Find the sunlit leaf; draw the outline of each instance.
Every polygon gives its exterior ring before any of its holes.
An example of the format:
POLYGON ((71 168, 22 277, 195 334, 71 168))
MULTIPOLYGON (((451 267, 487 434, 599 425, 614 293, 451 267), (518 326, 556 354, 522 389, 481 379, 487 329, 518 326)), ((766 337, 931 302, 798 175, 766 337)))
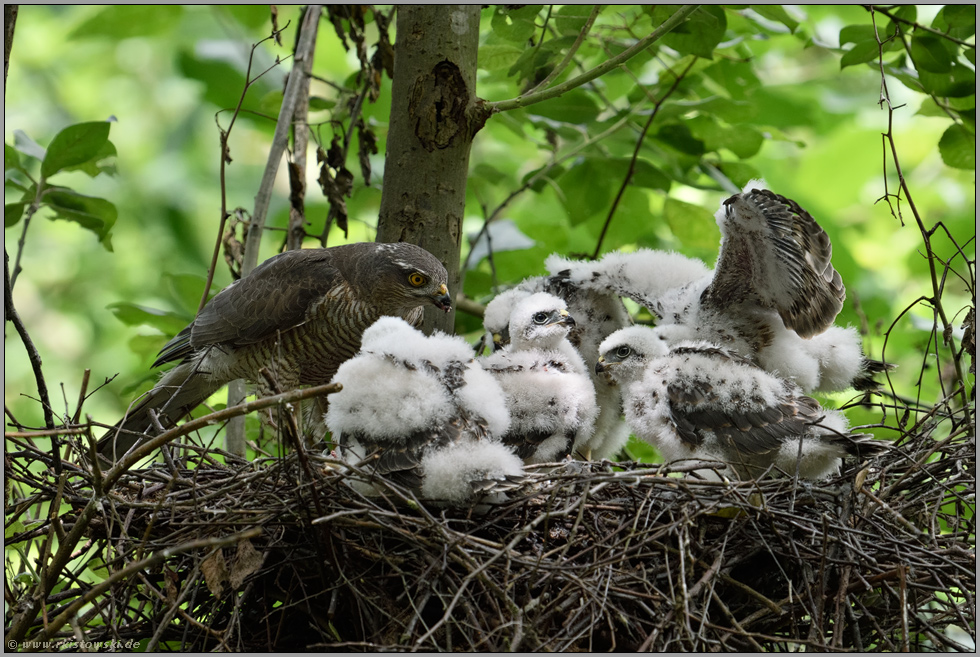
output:
POLYGON ((187 325, 187 319, 178 314, 170 311, 166 311, 151 307, 127 302, 118 302, 106 306, 117 318, 125 324, 131 326, 147 325, 156 328, 166 335, 175 335, 187 325))
POLYGON ((60 171, 81 165, 96 159, 115 154, 114 146, 110 152, 105 150, 111 123, 104 121, 83 123, 69 126, 59 132, 52 140, 42 161, 41 170, 43 177, 49 178, 60 171))
POLYGON ((919 80, 926 91, 936 96, 961 97, 973 95, 976 89, 976 79, 975 72, 969 68, 959 63, 954 63, 951 69, 945 73, 931 73, 925 70, 918 70, 919 80))
POLYGON ((702 207, 684 202, 673 198, 667 198, 664 208, 664 217, 674 235, 685 245, 704 248, 716 247, 720 240, 720 232, 716 225, 713 214, 702 207))
POLYGON ((793 33, 800 23, 792 18, 782 5, 752 5, 750 8, 760 15, 770 20, 781 23, 787 27, 793 33))
POLYGON ((33 140, 25 133, 21 130, 14 130, 14 143, 16 150, 38 160, 43 160, 46 155, 46 149, 42 147, 33 140))
POLYGON ((109 37, 119 39, 148 35, 161 34, 170 31, 180 18, 184 8, 178 5, 165 5, 142 4, 138 5, 109 5, 73 30, 69 35, 69 39, 77 39, 95 37, 109 37))
MULTIPOLYGON (((710 59, 715 48, 724 36, 727 23, 724 10, 714 5, 700 5, 697 11, 688 16, 688 18, 661 39, 664 44, 683 54, 691 54, 710 59)), ((682 6, 678 5, 658 5, 653 9, 652 18, 655 25, 661 24, 673 15, 682 6)))
POLYGON ((524 49, 515 45, 507 44, 490 44, 480 48, 478 52, 478 63, 479 67, 485 70, 494 70, 512 67, 524 52, 524 49))
POLYGON ((847 67, 865 63, 878 58, 880 51, 877 41, 872 40, 870 41, 859 41, 849 50, 842 55, 840 63, 840 67, 842 70, 847 67))
POLYGON ((557 181, 564 194, 563 203, 573 225, 580 223, 591 216, 608 208, 612 195, 611 189, 606 185, 596 185, 596 180, 601 178, 608 174, 608 161, 584 159, 573 166, 565 173, 557 181))
POLYGON ((646 160, 642 159, 637 159, 631 181, 634 186, 660 190, 666 192, 670 191, 671 180, 664 172, 646 160))
POLYGON ((509 9, 498 5, 491 21, 491 26, 495 34, 508 41, 520 43, 524 43, 536 33, 535 20, 540 10, 540 4, 509 9))

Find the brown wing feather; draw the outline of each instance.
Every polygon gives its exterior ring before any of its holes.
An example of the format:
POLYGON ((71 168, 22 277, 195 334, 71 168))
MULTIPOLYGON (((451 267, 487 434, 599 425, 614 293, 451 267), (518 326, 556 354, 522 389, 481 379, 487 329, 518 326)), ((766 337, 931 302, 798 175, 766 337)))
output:
POLYGON ((705 292, 706 298, 722 309, 743 302, 755 303, 777 311, 785 326, 807 338, 820 333, 831 325, 842 308, 846 292, 841 277, 831 264, 832 246, 829 237, 809 213, 792 200, 767 190, 756 189, 726 199, 726 234, 710 288, 705 292))
POLYGON ((285 252, 265 261, 249 275, 222 291, 209 302, 194 321, 191 338, 194 347, 216 343, 237 346, 258 342, 280 331, 285 331, 307 322, 309 308, 333 287, 346 282, 342 274, 335 265, 335 252, 323 249, 305 249, 285 252))
POLYGON ((785 439, 806 433, 808 423, 816 419, 820 409, 816 401, 808 397, 788 397, 779 404, 749 411, 734 411, 729 408, 721 408, 717 402, 717 397, 707 382, 694 382, 693 385, 680 386, 671 382, 667 387, 672 421, 680 438, 692 446, 703 444, 706 432, 711 432, 718 438, 721 444, 742 454, 763 454, 779 449, 785 439))

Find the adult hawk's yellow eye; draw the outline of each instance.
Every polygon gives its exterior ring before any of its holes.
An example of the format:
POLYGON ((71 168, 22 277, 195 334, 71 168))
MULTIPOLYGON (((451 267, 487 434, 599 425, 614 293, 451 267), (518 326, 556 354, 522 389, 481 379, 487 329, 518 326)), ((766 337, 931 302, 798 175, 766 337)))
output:
POLYGON ((415 287, 420 287, 426 284, 428 280, 425 276, 418 272, 414 272, 408 276, 408 280, 411 285, 415 287))

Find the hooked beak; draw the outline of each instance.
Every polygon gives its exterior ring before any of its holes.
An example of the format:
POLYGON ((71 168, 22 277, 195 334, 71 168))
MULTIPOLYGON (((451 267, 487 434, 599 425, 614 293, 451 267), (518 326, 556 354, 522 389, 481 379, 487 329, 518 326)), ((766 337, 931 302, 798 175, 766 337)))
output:
POLYGON ((559 310, 556 317, 554 317, 553 321, 548 324, 551 325, 557 324, 564 325, 570 327, 574 327, 576 324, 574 320, 570 314, 565 310, 559 310))
POLYGON ((604 372, 607 372, 609 368, 609 365, 601 355, 596 364, 594 369, 596 374, 600 374, 604 372))
POLYGON ((452 300, 449 294, 447 286, 445 284, 441 284, 438 290, 430 296, 434 305, 447 313, 452 310, 452 300))

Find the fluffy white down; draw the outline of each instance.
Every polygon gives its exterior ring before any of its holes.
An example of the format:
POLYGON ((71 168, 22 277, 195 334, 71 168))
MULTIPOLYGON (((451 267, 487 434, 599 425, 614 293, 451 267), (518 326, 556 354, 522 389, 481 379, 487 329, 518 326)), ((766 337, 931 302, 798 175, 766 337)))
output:
POLYGON ((550 432, 555 435, 542 443, 527 463, 548 462, 555 460, 566 447, 566 432, 575 431, 573 449, 580 448, 592 435, 597 409, 593 384, 584 371, 576 371, 568 365, 572 355, 579 362, 575 367, 585 368, 581 358, 569 345, 567 351, 505 350, 488 356, 480 362, 493 376, 504 392, 514 432, 525 433, 536 431, 550 432), (565 364, 564 371, 548 364, 552 361, 565 364))
POLYGON ((490 374, 482 369, 479 364, 474 361, 467 366, 463 376, 465 385, 455 392, 461 406, 468 411, 485 419, 491 435, 498 437, 504 435, 511 426, 511 417, 507 407, 506 395, 497 380, 490 374))
POLYGON ((390 355, 394 358, 415 364, 427 361, 441 369, 450 362, 466 362, 472 358, 472 349, 463 338, 436 331, 433 335, 427 336, 413 327, 401 318, 391 317, 381 317, 363 333, 361 351, 390 355))
POLYGON ((859 332, 851 327, 832 326, 822 333, 808 340, 804 340, 804 348, 807 354, 819 362, 820 380, 813 390, 824 392, 840 391, 851 387, 853 380, 863 371, 864 355, 859 332))
POLYGON ((327 425, 332 432, 341 433, 361 431, 379 440, 392 440, 404 435, 448 420, 455 411, 452 401, 439 381, 419 371, 412 371, 388 362, 382 354, 362 353, 339 366, 332 382, 343 384, 343 389, 331 396, 326 418, 327 425))
POLYGON ((574 261, 565 259, 555 253, 546 259, 545 266, 553 274, 566 269, 570 271, 569 279, 579 287, 605 292, 613 292, 633 298, 641 303, 637 296, 648 299, 658 298, 671 289, 686 285, 710 273, 705 264, 699 260, 675 252, 642 248, 632 252, 610 252, 598 261, 574 261))
POLYGON ((443 449, 430 451, 422 460, 421 464, 423 475, 422 496, 427 499, 447 501, 453 503, 463 503, 474 496, 472 482, 485 479, 501 479, 508 475, 515 476, 521 475, 523 471, 523 463, 509 448, 495 441, 467 441, 443 449))
POLYGON ((497 295, 487 304, 484 314, 484 328, 489 334, 498 333, 509 326, 511 314, 516 304, 532 293, 520 288, 512 288, 497 295))

